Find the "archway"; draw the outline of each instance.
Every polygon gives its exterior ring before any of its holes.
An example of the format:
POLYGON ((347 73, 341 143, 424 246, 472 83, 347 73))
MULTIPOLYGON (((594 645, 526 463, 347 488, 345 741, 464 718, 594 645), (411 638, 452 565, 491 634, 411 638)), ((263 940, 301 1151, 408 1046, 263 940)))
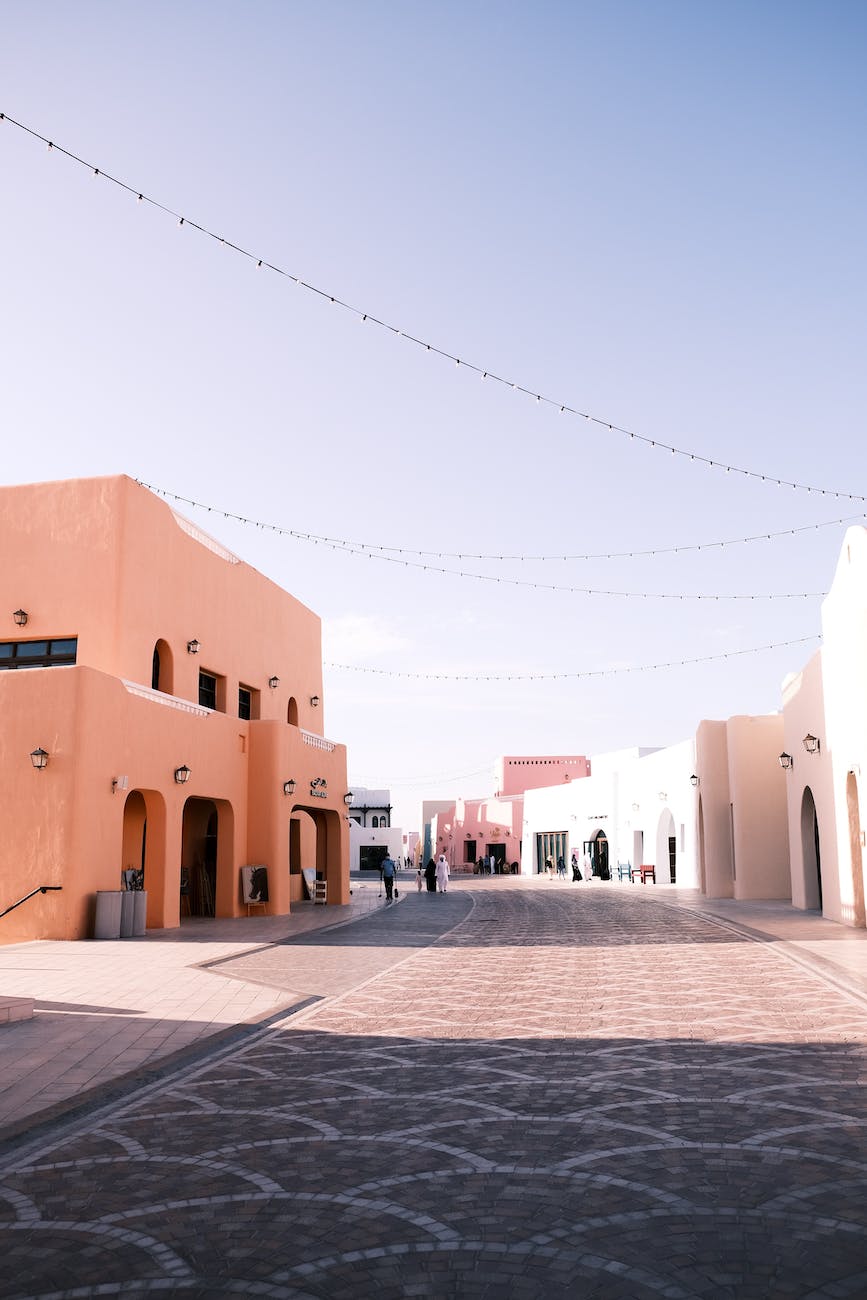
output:
POLYGON ((310 872, 315 873, 313 878, 327 883, 327 903, 345 902, 341 866, 340 818, 337 813, 321 809, 299 806, 291 809, 288 842, 288 865, 290 889, 290 904, 301 902, 305 896, 304 875, 311 881, 310 872))
POLYGON ((668 878, 672 884, 676 883, 676 867, 677 843, 674 819, 670 810, 666 807, 660 816, 657 827, 656 848, 656 879, 658 883, 664 883, 668 878))
POLYGON ((209 917, 234 915, 234 903, 238 887, 233 877, 233 845, 234 823, 231 805, 225 801, 191 797, 185 803, 183 815, 180 882, 180 917, 193 916, 209 917))
POLYGON ((287 725, 298 726, 299 718, 297 701, 295 697, 291 697, 288 702, 287 709, 287 725))
POLYGON ((173 655, 170 647, 165 640, 161 639, 155 643, 152 660, 152 689, 169 694, 173 694, 173 655))
POLYGON ((126 798, 123 813, 122 868, 125 873, 134 873, 136 877, 136 888, 143 889, 144 885, 147 832, 147 811, 144 797, 140 791, 133 789, 126 798))
POLYGON ((854 772, 849 772, 847 776, 846 793, 853 891, 853 925, 863 928, 867 922, 867 911, 865 911, 865 896, 862 855, 861 825, 857 781, 854 772))
POLYGON ((592 865, 592 874, 606 881, 610 879, 609 856, 609 844, 604 831, 600 828, 583 846, 584 852, 590 856, 592 865))
POLYGON ((171 923, 171 910, 166 911, 166 817, 165 800, 158 791, 137 789, 129 792, 124 804, 122 833, 121 862, 123 871, 136 872, 136 887, 147 891, 147 926, 161 928, 171 923))
POLYGON ((803 868, 805 907, 809 910, 822 910, 822 890, 820 842, 818 821, 814 799, 810 787, 805 787, 803 794, 801 808, 801 840, 803 868))
POLYGON ((701 797, 699 794, 698 805, 698 839, 699 859, 700 881, 700 890, 703 895, 707 894, 704 820, 703 805, 701 797))

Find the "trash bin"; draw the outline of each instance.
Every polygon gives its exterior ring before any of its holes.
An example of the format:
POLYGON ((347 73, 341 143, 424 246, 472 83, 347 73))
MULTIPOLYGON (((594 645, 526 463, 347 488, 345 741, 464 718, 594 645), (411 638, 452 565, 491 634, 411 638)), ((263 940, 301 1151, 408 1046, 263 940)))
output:
POLYGON ((131 891, 121 891, 121 903, 120 938, 127 938, 132 937, 134 924, 134 904, 135 894, 131 891))
POLYGON ((123 891, 97 891, 96 898, 94 929, 94 940, 111 940, 120 938, 123 891))
POLYGON ((141 937, 145 935, 146 931, 147 891, 140 890, 133 893, 134 904, 133 937, 141 937))

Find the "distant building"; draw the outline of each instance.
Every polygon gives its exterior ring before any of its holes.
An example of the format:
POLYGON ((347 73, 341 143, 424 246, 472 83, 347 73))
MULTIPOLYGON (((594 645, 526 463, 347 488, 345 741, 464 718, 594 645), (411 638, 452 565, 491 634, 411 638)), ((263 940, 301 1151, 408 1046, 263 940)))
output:
POLYGON ((267 867, 255 876, 255 902, 270 914, 284 914, 303 897, 302 871, 326 881, 328 904, 349 902, 346 748, 324 738, 320 619, 129 477, 112 477, 0 489, 0 707, 4 721, 0 741, 0 899, 3 907, 48 885, 4 918, 0 941, 90 936, 97 891, 119 891, 122 881, 144 885, 149 928, 176 927, 188 916, 245 916, 240 867, 267 867))

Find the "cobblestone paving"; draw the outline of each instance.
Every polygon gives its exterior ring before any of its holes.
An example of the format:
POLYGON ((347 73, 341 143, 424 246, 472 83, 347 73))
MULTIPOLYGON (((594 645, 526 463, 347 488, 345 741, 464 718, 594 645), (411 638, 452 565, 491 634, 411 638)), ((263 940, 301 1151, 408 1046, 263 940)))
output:
MULTIPOLYGON (((443 898, 411 895, 376 922, 399 964, 234 1048, 3 1162, 0 1172, 1 1295, 51 1297, 114 1295, 341 1297, 477 1296, 482 1297, 851 1297, 867 1295, 867 1149, 864 1101, 867 1007, 786 958, 783 944, 760 944, 629 887, 531 888, 499 882, 497 888, 465 886, 443 898), (459 925, 427 948, 432 907, 459 925)), ((328 948, 357 939, 364 921, 322 938, 328 948)), ((279 949, 290 966, 295 946, 279 949)))

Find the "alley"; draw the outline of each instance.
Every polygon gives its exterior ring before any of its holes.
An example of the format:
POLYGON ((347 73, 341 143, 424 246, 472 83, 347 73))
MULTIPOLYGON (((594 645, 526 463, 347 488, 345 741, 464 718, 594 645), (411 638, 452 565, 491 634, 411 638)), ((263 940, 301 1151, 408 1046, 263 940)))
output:
POLYGON ((762 942, 640 886, 572 887, 506 880, 460 884, 445 896, 409 893, 392 909, 221 963, 220 975, 313 994, 318 999, 231 1044, 8 1154, 0 1164, 4 1266, 0 1294, 7 1297, 138 1295, 318 1297, 484 1296, 701 1297, 841 1297, 867 1294, 867 1150, 864 1097, 867 1002, 792 956, 784 943, 762 942), (350 988, 338 978, 341 951, 373 951, 350 988))

